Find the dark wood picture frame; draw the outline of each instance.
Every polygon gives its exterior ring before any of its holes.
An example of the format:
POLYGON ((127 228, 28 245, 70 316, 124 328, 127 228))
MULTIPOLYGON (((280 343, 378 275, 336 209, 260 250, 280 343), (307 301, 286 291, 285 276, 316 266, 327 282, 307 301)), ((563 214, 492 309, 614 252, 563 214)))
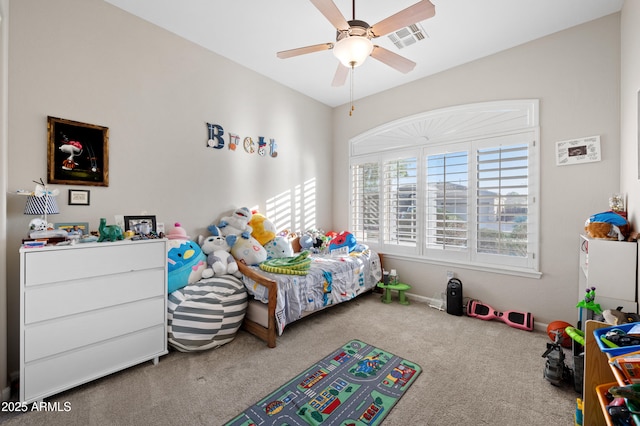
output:
POLYGON ((48 116, 47 121, 48 145, 48 183, 59 184, 101 186, 108 186, 108 162, 109 158, 108 151, 108 142, 109 132, 107 127, 90 124, 48 116))
POLYGON ((136 226, 141 223, 146 222, 150 224, 152 232, 156 232, 156 216, 124 216, 124 221, 125 231, 129 231, 129 230, 139 233, 136 226))

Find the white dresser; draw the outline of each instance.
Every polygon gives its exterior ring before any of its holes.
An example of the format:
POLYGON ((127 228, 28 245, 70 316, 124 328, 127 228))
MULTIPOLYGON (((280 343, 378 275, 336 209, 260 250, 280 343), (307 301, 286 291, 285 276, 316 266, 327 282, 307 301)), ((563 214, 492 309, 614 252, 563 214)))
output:
POLYGON ((41 248, 20 248, 20 402, 31 402, 148 360, 158 361, 158 357, 167 353, 166 307, 167 297, 167 257, 166 240, 127 241, 76 244, 72 246, 48 246, 41 248))

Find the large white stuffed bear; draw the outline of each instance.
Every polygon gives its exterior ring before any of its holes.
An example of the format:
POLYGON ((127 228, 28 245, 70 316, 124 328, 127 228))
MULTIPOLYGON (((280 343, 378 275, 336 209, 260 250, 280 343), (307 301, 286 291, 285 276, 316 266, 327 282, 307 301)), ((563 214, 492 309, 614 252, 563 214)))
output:
MULTIPOLYGON (((220 230, 223 236, 234 235, 240 235, 245 238, 249 238, 252 232, 252 227, 249 225, 252 215, 251 211, 246 206, 235 210, 232 215, 223 217, 217 226, 220 230)), ((214 225, 209 227, 210 232, 214 225)))
POLYGON ((230 253, 231 248, 227 242, 227 238, 222 235, 217 227, 208 227, 215 234, 208 237, 198 236, 198 243, 205 255, 207 255, 207 268, 202 273, 202 278, 210 278, 214 276, 220 276, 230 274, 240 277, 236 260, 230 253))

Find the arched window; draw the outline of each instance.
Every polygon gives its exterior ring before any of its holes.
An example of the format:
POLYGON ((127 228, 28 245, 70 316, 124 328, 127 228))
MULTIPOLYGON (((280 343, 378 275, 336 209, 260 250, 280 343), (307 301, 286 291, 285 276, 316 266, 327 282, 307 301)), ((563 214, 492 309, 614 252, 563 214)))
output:
POLYGON ((539 175, 538 153, 539 145, 538 99, 490 102, 452 107, 420 114, 386 124, 356 137, 350 141, 351 192, 350 228, 358 240, 384 253, 417 258, 442 263, 466 264, 470 267, 528 275, 539 272, 538 249, 539 211, 538 207, 539 175))

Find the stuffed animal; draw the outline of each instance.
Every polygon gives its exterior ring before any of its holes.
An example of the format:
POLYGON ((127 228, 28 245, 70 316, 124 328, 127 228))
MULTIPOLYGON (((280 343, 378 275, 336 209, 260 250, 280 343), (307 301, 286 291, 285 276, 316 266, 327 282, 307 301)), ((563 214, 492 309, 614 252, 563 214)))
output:
POLYGON ((304 234, 299 237, 299 242, 301 249, 305 250, 309 250, 314 247, 314 244, 315 240, 311 235, 307 234, 304 234))
POLYGON ((240 277, 241 275, 238 271, 237 263, 235 259, 230 253, 231 248, 227 241, 227 237, 224 237, 216 226, 214 235, 208 237, 198 236, 198 243, 204 253, 207 257, 207 267, 202 274, 202 278, 210 278, 214 276, 218 276, 230 274, 240 277))
POLYGON ((585 223, 585 230, 589 237, 600 239, 608 239, 622 241, 626 239, 630 231, 629 225, 626 219, 622 216, 612 211, 593 214, 585 223))
POLYGON ((267 253, 265 248, 254 238, 250 236, 247 239, 242 236, 230 235, 227 239, 228 244, 231 246, 231 253, 236 260, 244 262, 247 265, 257 265, 267 259, 267 253))
POLYGON ((249 225, 252 215, 249 209, 244 207, 235 210, 231 216, 223 217, 217 226, 221 231, 223 236, 232 235, 241 235, 245 238, 251 237, 252 229, 249 225))
POLYGON ((278 236, 273 239, 265 244, 264 247, 267 253, 267 260, 278 258, 293 257, 294 251, 291 243, 286 237, 278 236))
POLYGON ((264 246, 269 242, 276 238, 276 230, 274 224, 262 214, 258 212, 254 212, 248 224, 252 229, 251 237, 253 237, 264 246))
POLYGON ((630 312, 626 313, 622 311, 622 307, 618 307, 617 309, 608 309, 602 312, 603 317, 605 321, 609 324, 614 325, 619 325, 623 324, 636 322, 640 321, 640 315, 630 312))
POLYGON ((343 248, 347 247, 348 253, 354 250, 357 244, 356 238, 349 232, 345 231, 340 233, 331 240, 329 244, 329 252, 343 248))
POLYGON ((333 233, 335 235, 332 237, 326 236, 323 231, 315 228, 311 228, 301 234, 299 240, 300 250, 307 250, 313 253, 320 253, 326 251, 329 243, 337 234, 333 233))
POLYGON ((202 278, 202 274, 206 267, 206 257, 199 246, 189 238, 185 231, 178 222, 174 227, 167 235, 168 241, 167 246, 168 272, 167 276, 168 280, 168 293, 170 293, 198 281, 202 278))

